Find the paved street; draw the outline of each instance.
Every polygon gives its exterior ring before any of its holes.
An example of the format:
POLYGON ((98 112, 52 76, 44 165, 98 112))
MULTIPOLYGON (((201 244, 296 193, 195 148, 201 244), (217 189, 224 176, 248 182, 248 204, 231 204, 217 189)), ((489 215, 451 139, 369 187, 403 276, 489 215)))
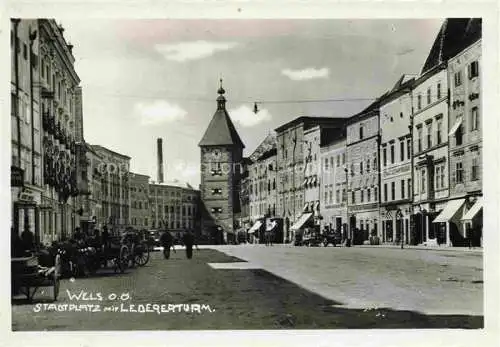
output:
POLYGON ((438 250, 401 249, 397 248, 351 247, 324 248, 294 247, 278 245, 271 248, 263 246, 225 247, 224 252, 257 264, 275 274, 300 285, 327 298, 344 303, 348 308, 389 307, 393 309, 417 311, 427 314, 464 314, 483 315, 483 260, 481 252, 438 250))
MULTIPOLYGON (((162 260, 160 252, 155 252, 149 264, 143 268, 133 269, 124 274, 102 272, 95 277, 62 282, 60 296, 56 306, 50 306, 51 301, 42 301, 43 295, 33 305, 17 301, 12 307, 13 330, 122 330, 249 329, 416 328, 444 328, 449 327, 478 328, 484 326, 482 317, 472 317, 467 315, 481 315, 482 295, 482 258, 479 254, 387 249, 335 248, 304 248, 249 246, 224 246, 196 251, 192 260, 185 259, 184 251, 177 251, 169 261, 162 260), (74 296, 86 291, 86 296, 71 300, 68 291, 74 296), (109 307, 117 307, 118 312, 102 312, 109 307), (130 295, 120 298, 122 292, 130 295), (229 264, 233 269, 223 269, 229 264), (110 297, 113 292, 117 298, 110 297)), ((45 294, 51 294, 49 288, 45 294)))

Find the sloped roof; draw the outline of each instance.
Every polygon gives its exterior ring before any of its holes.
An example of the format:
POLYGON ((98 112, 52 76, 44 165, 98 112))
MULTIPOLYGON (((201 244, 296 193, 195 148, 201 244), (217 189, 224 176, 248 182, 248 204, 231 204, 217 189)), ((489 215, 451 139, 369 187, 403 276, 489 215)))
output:
POLYGON ((481 38, 482 34, 482 22, 481 18, 450 18, 445 20, 434 42, 421 71, 421 75, 451 58, 481 38))
POLYGON ((274 148, 276 148, 276 137, 275 133, 271 132, 266 137, 257 147, 249 157, 249 159, 253 162, 254 162, 259 159, 262 154, 274 148))
POLYGON ((240 147, 245 149, 245 147, 229 115, 225 109, 217 109, 206 131, 198 145, 201 146, 214 146, 231 145, 240 147))

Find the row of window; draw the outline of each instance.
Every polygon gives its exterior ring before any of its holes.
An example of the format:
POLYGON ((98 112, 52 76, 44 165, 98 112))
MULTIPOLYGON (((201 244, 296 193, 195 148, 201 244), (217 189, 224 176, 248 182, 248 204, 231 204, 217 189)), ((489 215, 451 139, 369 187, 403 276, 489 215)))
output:
MULTIPOLYGON (((406 199, 411 197, 411 179, 407 179, 406 181, 404 180, 400 180, 399 185, 400 194, 399 199, 406 199)), ((397 200, 396 199, 396 182, 391 182, 390 184, 391 192, 390 199, 389 201, 388 190, 388 185, 389 184, 385 183, 383 189, 383 196, 384 202, 397 200)))
MULTIPOLYGON (((369 173, 371 170, 376 171, 377 169, 377 159, 376 157, 372 159, 367 159, 365 163, 362 161, 358 164, 359 166, 359 174, 369 173), (367 165, 365 167, 364 163, 365 164, 367 165), (370 163, 372 163, 372 167, 370 163)), ((352 163, 350 168, 351 176, 355 176, 355 165, 356 164, 352 163)))
MULTIPOLYGON (((426 148, 428 149, 434 146, 440 145, 443 141, 443 137, 446 136, 442 131, 442 114, 440 114, 435 117, 436 119, 436 134, 435 139, 436 141, 434 145, 433 126, 433 119, 429 119, 425 125, 426 129, 426 136, 425 140, 426 148)), ((416 127, 417 148, 417 152, 420 152, 424 150, 423 145, 423 128, 422 124, 417 124, 416 127)))
MULTIPOLYGON (((372 202, 376 202, 378 198, 378 190, 377 186, 372 188, 361 189, 359 190, 360 194, 359 193, 360 197, 359 203, 372 202), (365 190, 366 192, 366 201, 365 198, 365 190), (372 193, 373 190, 373 195, 372 193)), ((356 191, 352 189, 351 194, 351 204, 355 204, 358 203, 356 197, 356 191)))
POLYGON ((333 168, 336 167, 341 167, 341 165, 345 165, 346 159, 345 153, 341 153, 343 154, 341 156, 340 154, 335 157, 336 159, 335 161, 333 156, 332 156, 329 158, 325 158, 324 161, 324 169, 327 170, 331 167, 333 168))
MULTIPOLYGON (((468 78, 472 79, 479 76, 479 61, 474 61, 467 65, 468 78)), ((454 86, 457 87, 461 86, 463 84, 462 71, 461 70, 454 72, 454 86)), ((432 87, 428 87, 426 94, 426 102, 428 106, 435 101, 432 97, 433 95, 432 87)), ((438 82, 436 88, 436 100, 437 100, 441 99, 442 95, 442 91, 441 82, 438 82)), ((422 94, 417 94, 417 109, 420 110, 423 108, 423 98, 422 94)))
POLYGON ((346 189, 341 189, 343 190, 337 189, 335 191, 335 201, 333 198, 333 189, 324 192, 324 201, 325 205, 328 204, 332 204, 336 203, 337 204, 341 203, 345 203, 347 199, 347 196, 346 189))
MULTIPOLYGON (((465 179, 465 174, 463 164, 464 163, 460 161, 455 163, 455 170, 454 175, 452 178, 452 183, 454 182, 456 184, 464 183, 465 179)), ((471 181, 475 181, 480 179, 480 171, 479 160, 477 157, 473 158, 472 159, 472 160, 470 168, 470 179, 471 181)))
MULTIPOLYGON (((427 105, 429 105, 434 101, 436 101, 432 99, 432 88, 433 87, 429 86, 426 93, 426 97, 427 105)), ((436 89, 436 100, 438 100, 442 98, 442 89, 440 80, 437 84, 436 89)), ((418 94, 417 97, 417 110, 421 110, 423 106, 422 103, 422 94, 418 94)))
MULTIPOLYGON (((180 215, 181 211, 181 206, 172 206, 164 205, 166 206, 158 205, 157 206, 157 211, 161 211, 163 210, 165 214, 171 213, 172 215, 174 212, 180 215)), ((196 213, 196 207, 192 206, 182 206, 182 216, 188 216, 195 215, 196 213)))
MULTIPOLYGON (((472 79, 479 76, 479 63, 478 61, 474 61, 467 65, 467 74, 469 79, 472 79)), ((460 70, 455 72, 454 77, 454 83, 455 87, 457 87, 461 86, 463 82, 462 79, 462 71, 460 70)))
POLYGON ((143 208, 147 210, 148 208, 148 204, 145 200, 144 205, 142 201, 132 201, 131 203, 131 207, 135 209, 143 209, 143 208))
MULTIPOLYGON (((416 125, 416 133, 417 151, 420 152, 424 150, 424 142, 425 140, 426 150, 436 145, 440 145, 443 141, 443 137, 447 135, 442 133, 442 114, 436 116, 436 127, 435 136, 433 136, 433 123, 432 119, 425 124, 426 132, 426 136, 424 140, 423 136, 423 128, 422 124, 416 125)), ((469 115, 469 130, 474 131, 479 129, 479 111, 477 105, 471 108, 469 115)), ((463 144, 464 136, 464 128, 463 124, 460 124, 453 135, 455 141, 455 145, 459 146, 463 144)), ((463 119, 463 114, 457 115, 457 119, 463 119)))
POLYGON ((266 207, 265 204, 260 204, 257 206, 250 206, 250 215, 254 215, 254 214, 258 215, 262 215, 266 214, 268 215, 275 216, 276 214, 276 206, 275 204, 271 205, 269 204, 266 209, 266 207))
MULTIPOLYGON (((405 139, 399 139, 399 158, 400 162, 405 161, 405 151, 406 153, 406 160, 410 160, 411 156, 411 140, 409 139, 403 140, 405 139), (405 150, 406 147, 406 152, 405 150)), ((390 157, 390 164, 394 164, 396 161, 396 152, 395 143, 391 142, 389 145, 390 157)), ((383 166, 387 166, 388 164, 387 148, 385 145, 382 150, 382 160, 383 166)))
MULTIPOLYGON (((258 195, 260 193, 261 195, 263 191, 264 193, 266 189, 266 183, 261 181, 261 182, 253 184, 250 184, 250 194, 254 194, 258 195)), ((276 180, 274 177, 272 181, 270 180, 267 181, 267 191, 269 194, 272 190, 276 190, 276 180)))

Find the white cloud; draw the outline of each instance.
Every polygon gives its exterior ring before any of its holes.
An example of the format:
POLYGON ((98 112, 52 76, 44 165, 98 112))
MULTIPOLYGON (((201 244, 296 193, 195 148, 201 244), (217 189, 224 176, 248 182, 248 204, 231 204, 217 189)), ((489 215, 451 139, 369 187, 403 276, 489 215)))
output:
POLYGON ((175 176, 177 177, 181 177, 185 179, 188 179, 196 176, 199 175, 200 170, 199 169, 199 164, 197 165, 190 163, 181 162, 177 162, 174 166, 174 170, 176 174, 175 176))
POLYGON ((221 42, 199 41, 194 41, 190 42, 183 42, 175 44, 159 44, 155 46, 156 50, 162 54, 168 60, 180 62, 205 58, 215 54, 216 52, 229 50, 237 46, 237 43, 231 42, 221 42))
POLYGON ((303 80, 307 80, 321 78, 328 78, 330 72, 328 68, 323 68, 319 69, 313 68, 306 68, 301 70, 296 70, 286 69, 282 70, 282 74, 288 77, 292 80, 299 81, 303 80))
POLYGON ((187 112, 183 109, 177 105, 171 104, 163 100, 159 100, 149 104, 139 103, 135 105, 136 110, 141 120, 141 125, 153 125, 168 122, 173 122, 185 118, 187 112))
POLYGON ((230 110, 229 109, 229 113, 233 121, 238 123, 244 127, 252 127, 264 122, 270 121, 272 117, 268 110, 264 109, 260 109, 256 115, 252 109, 245 105, 243 105, 236 109, 230 110))

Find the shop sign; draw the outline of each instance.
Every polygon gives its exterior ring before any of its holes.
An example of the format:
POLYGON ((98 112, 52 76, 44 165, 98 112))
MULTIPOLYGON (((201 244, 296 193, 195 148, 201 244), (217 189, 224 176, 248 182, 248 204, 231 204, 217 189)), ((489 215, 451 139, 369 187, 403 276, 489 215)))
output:
POLYGON ((19 195, 19 200, 20 202, 29 203, 35 203, 35 196, 33 191, 26 189, 22 190, 19 195))
POLYGON ((11 186, 14 187, 23 187, 24 185, 24 170, 20 168, 13 166, 11 166, 11 186))

